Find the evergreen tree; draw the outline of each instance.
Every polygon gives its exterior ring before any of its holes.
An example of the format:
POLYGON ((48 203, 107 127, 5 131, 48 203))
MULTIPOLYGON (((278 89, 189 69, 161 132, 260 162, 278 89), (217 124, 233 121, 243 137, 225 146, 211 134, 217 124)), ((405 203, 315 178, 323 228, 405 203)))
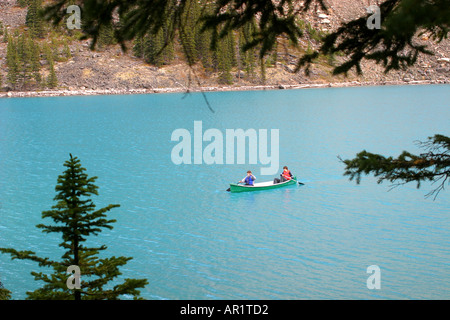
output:
POLYGON ((226 39, 226 50, 231 67, 232 68, 236 67, 237 66, 236 49, 235 51, 236 45, 236 40, 233 32, 227 35, 225 39, 226 39))
POLYGON ((43 37, 44 27, 44 25, 43 20, 41 16, 42 4, 42 0, 29 0, 29 3, 26 18, 26 25, 30 28, 30 32, 32 36, 32 37, 36 38, 37 37, 43 37))
POLYGON ((4 288, 0 280, 0 301, 5 300, 10 300, 11 298, 11 291, 8 290, 4 288))
POLYGON ((107 24, 109 25, 102 26, 100 31, 99 32, 98 41, 97 43, 99 48, 103 48, 113 44, 115 44, 116 41, 114 35, 114 29, 112 24, 107 24))
POLYGON ((261 58, 260 59, 260 68, 261 80, 262 84, 265 84, 266 80, 266 62, 264 57, 263 57, 261 58))
POLYGON ((239 39, 239 47, 242 65, 243 65, 248 79, 249 81, 255 77, 256 59, 257 55, 256 48, 252 48, 246 49, 246 44, 253 42, 253 36, 256 30, 256 26, 254 22, 250 22, 245 24, 242 28, 240 32, 239 39))
POLYGON ((233 84, 233 79, 231 73, 232 66, 233 60, 232 56, 234 52, 230 50, 231 47, 230 42, 232 42, 232 38, 227 35, 224 39, 220 39, 217 51, 218 68, 219 74, 219 82, 223 84, 233 84))
POLYGON ((9 84, 15 89, 18 83, 19 73, 19 55, 17 47, 17 44, 15 40, 12 36, 9 36, 8 40, 7 51, 7 55, 6 60, 8 69, 7 78, 9 84))
POLYGON ((50 68, 48 77, 47 78, 47 87, 52 88, 52 89, 57 87, 58 85, 58 81, 54 66, 54 64, 53 60, 50 60, 49 63, 49 68, 50 68))
POLYGON ((63 50, 64 54, 64 55, 67 60, 71 58, 72 58, 71 50, 70 49, 66 39, 64 39, 64 44, 63 42, 64 48, 63 50))
POLYGON ((34 80, 35 84, 39 87, 41 83, 42 78, 40 72, 41 67, 40 62, 41 49, 39 43, 31 38, 32 37, 28 37, 27 40, 30 53, 30 64, 31 76, 34 80))
POLYGON ((111 204, 98 210, 90 197, 98 194, 98 187, 94 184, 97 177, 88 177, 78 158, 70 155, 70 159, 63 164, 67 169, 58 178, 55 190, 57 194, 54 199, 57 203, 53 206, 51 210, 42 212, 42 219, 50 218, 54 221, 54 225, 36 225, 45 233, 60 233, 63 241, 58 245, 65 250, 61 257, 61 261, 54 261, 48 258, 41 258, 31 251, 19 251, 9 248, 0 248, 1 252, 10 254, 13 259, 24 259, 38 262, 40 267, 49 267, 53 269, 51 276, 40 272, 31 272, 35 279, 46 283, 43 287, 31 292, 27 292, 28 298, 34 300, 42 299, 65 300, 117 300, 123 295, 131 295, 138 299, 140 295, 138 288, 143 288, 148 282, 144 279, 127 279, 109 289, 108 284, 120 275, 119 267, 124 265, 132 258, 122 257, 99 258, 98 254, 108 248, 104 245, 97 247, 90 247, 85 244, 90 236, 98 235, 104 229, 113 229, 112 225, 116 220, 108 220, 106 214, 110 210, 120 206, 111 204), (81 274, 80 288, 68 289, 67 282, 68 276, 66 272, 69 266, 78 266, 81 274))
POLYGON ((174 56, 174 44, 168 35, 170 31, 170 27, 165 23, 156 34, 149 34, 143 37, 139 37, 135 42, 135 48, 133 49, 136 55, 136 56, 144 58, 145 61, 149 63, 159 67, 165 64, 169 64, 174 56))
POLYGON ((49 62, 52 61, 54 61, 54 55, 52 49, 49 44, 50 43, 44 42, 43 41, 42 48, 42 52, 45 59, 46 60, 49 62))
POLYGON ((41 67, 39 62, 40 56, 40 45, 32 39, 27 32, 16 37, 9 36, 7 51, 7 64, 8 70, 7 79, 9 84, 15 89, 19 88, 22 89, 26 89, 36 85, 40 86, 41 78, 40 71, 41 67))
POLYGON ((137 36, 133 42, 133 55, 139 58, 143 58, 144 56, 144 38, 141 36, 137 36))
POLYGON ((196 34, 198 33, 197 29, 197 22, 199 18, 200 12, 200 8, 197 0, 186 0, 186 9, 183 13, 181 17, 182 21, 180 24, 180 31, 179 29, 180 38, 187 61, 190 66, 194 65, 198 57, 198 53, 196 47, 196 34))
POLYGON ((163 65, 166 60, 167 62, 164 52, 164 29, 160 29, 157 34, 153 35, 149 35, 145 38, 144 43, 144 57, 147 62, 159 67, 163 65))
POLYGON ((48 63, 48 69, 49 73, 47 77, 44 82, 44 86, 48 87, 49 88, 56 88, 58 84, 58 81, 57 76, 55 70, 55 59, 59 59, 59 55, 58 48, 56 41, 53 37, 50 43, 51 44, 44 42, 42 49, 43 53, 43 54, 48 63))
POLYGON ((55 61, 60 61, 59 44, 59 42, 57 38, 52 36, 51 39, 50 45, 51 55, 51 60, 57 62, 55 61))
POLYGON ((18 39, 18 46, 19 62, 20 60, 19 67, 19 80, 21 87, 25 88, 29 86, 32 78, 32 65, 33 47, 34 43, 31 42, 27 34, 21 34, 18 39))
POLYGON ((148 63, 152 64, 159 67, 162 66, 164 61, 162 52, 163 40, 162 32, 159 32, 155 35, 148 35, 140 39, 140 48, 136 48, 136 52, 139 52, 140 56, 148 63))
POLYGON ((212 33, 209 29, 204 31, 197 31, 196 38, 196 43, 197 59, 200 60, 204 68, 208 72, 212 72, 214 69, 214 51, 210 49, 210 45, 212 40, 212 33))
POLYGON ((8 29, 5 25, 3 35, 3 42, 6 43, 8 42, 8 37, 9 37, 8 33, 8 29))
POLYGON ((272 51, 267 57, 266 63, 267 67, 275 67, 278 59, 278 44, 275 44, 274 49, 273 47, 272 51))
POLYGON ((195 26, 195 47, 197 55, 196 60, 200 60, 202 64, 207 73, 210 73, 217 69, 215 51, 211 46, 213 37, 213 31, 209 29, 203 29, 200 22, 202 18, 206 15, 211 13, 213 9, 210 1, 203 1, 198 2, 195 16, 197 20, 195 26))

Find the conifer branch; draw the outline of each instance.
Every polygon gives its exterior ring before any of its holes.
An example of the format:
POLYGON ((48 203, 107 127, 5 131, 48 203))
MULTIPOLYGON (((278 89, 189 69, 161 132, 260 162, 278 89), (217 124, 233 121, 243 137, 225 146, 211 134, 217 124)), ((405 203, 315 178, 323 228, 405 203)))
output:
POLYGON ((434 200, 440 192, 445 189, 445 184, 450 178, 450 138, 443 135, 436 135, 433 137, 429 137, 428 141, 419 143, 420 146, 428 150, 428 152, 419 155, 415 155, 405 151, 400 154, 397 158, 387 157, 377 154, 370 153, 365 150, 357 154, 354 159, 343 160, 339 155, 338 159, 345 164, 344 176, 348 176, 350 181, 355 180, 358 185, 361 180, 361 176, 371 174, 378 178, 378 184, 386 180, 396 184, 392 186, 394 187, 415 181, 417 189, 421 187, 421 182, 427 181, 433 184, 439 183, 438 187, 428 193, 426 197, 434 196, 434 200))

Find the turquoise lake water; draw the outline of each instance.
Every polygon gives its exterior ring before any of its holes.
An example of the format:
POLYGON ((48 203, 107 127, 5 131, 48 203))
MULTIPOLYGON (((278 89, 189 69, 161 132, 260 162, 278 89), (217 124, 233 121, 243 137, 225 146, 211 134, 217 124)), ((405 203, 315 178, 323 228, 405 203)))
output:
MULTIPOLYGON (((450 135, 450 85, 430 86, 399 86, 206 93, 207 98, 214 112, 210 111, 201 94, 178 94, 0 99, 0 247, 37 251, 38 256, 59 257, 58 234, 43 234, 35 225, 52 221, 41 220, 41 212, 52 207, 56 180, 70 154, 79 157, 89 176, 98 176, 99 196, 94 199, 97 207, 118 203, 121 207, 110 212, 108 217, 117 219, 113 230, 105 230, 89 244, 107 244, 106 255, 118 255, 134 257, 122 270, 124 278, 147 278, 150 284, 141 292, 145 299, 450 299, 450 204, 448 187, 434 200, 424 196, 434 187, 425 183, 419 190, 412 184, 390 190, 390 183, 377 184, 373 177, 364 177, 359 185, 343 176, 344 167, 337 157, 348 159, 364 149, 376 153, 396 156, 405 150, 415 153, 425 152, 413 142, 438 134, 450 135), (259 181, 272 180, 274 176, 261 176, 262 164, 206 164, 173 164, 170 153, 177 143, 170 139, 175 129, 185 129, 194 134, 194 121, 201 121, 203 130, 216 129, 225 135, 227 129, 279 129, 279 167, 287 165, 304 185, 262 192, 233 194, 225 191, 230 183, 241 179, 250 168, 259 181), (380 269, 381 288, 370 290, 367 286, 367 267, 376 264, 380 269)), ((25 299, 26 292, 43 285, 34 281, 31 271, 46 271, 30 261, 12 260, 6 255, 0 255, 0 282, 13 293, 13 299, 25 299)))

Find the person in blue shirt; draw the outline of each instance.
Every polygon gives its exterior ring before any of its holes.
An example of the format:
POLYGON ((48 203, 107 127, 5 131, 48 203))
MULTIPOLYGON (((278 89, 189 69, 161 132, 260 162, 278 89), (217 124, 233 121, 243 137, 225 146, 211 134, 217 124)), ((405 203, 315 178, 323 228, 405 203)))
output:
POLYGON ((253 186, 256 179, 255 177, 250 170, 248 171, 247 172, 247 176, 240 181, 238 182, 241 183, 245 183, 245 185, 248 185, 253 186))

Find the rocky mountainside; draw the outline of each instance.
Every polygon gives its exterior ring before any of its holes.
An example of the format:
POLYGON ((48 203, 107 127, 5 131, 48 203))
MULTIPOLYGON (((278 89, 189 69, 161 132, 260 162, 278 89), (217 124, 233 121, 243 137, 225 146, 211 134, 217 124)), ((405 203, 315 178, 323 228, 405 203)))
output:
MULTIPOLYGON (((56 62, 55 69, 58 80, 58 87, 51 91, 55 94, 116 93, 139 92, 183 91, 240 89, 266 87, 283 88, 312 86, 393 84, 416 83, 450 83, 450 40, 447 39, 438 44, 431 42, 425 36, 417 40, 427 42, 435 55, 431 56, 425 55, 419 56, 417 64, 406 71, 393 71, 386 75, 382 67, 373 63, 364 63, 362 77, 351 73, 347 77, 331 75, 333 61, 323 61, 315 64, 308 77, 302 71, 293 73, 299 54, 280 50, 279 54, 285 56, 273 66, 267 69, 265 83, 259 80, 245 81, 241 76, 241 72, 233 71, 233 84, 229 86, 219 85, 217 74, 205 74, 201 67, 189 68, 180 54, 176 55, 172 64, 158 68, 146 63, 141 59, 134 57, 130 49, 126 54, 117 46, 110 46, 102 50, 90 51, 89 41, 72 41, 69 45, 71 57, 68 61, 56 62)), ((328 0, 329 12, 324 12, 317 8, 313 8, 305 19, 317 30, 330 31, 338 27, 341 23, 362 15, 373 0, 328 0)), ((11 30, 24 26, 27 9, 18 7, 16 0, 0 0, 0 21, 11 30)), ((6 64, 6 43, 0 42, 0 76, 3 80, 3 91, 0 95, 21 95, 52 94, 48 91, 37 93, 13 92, 6 84, 7 69, 6 64)), ((316 47, 318 43, 307 37, 301 40, 304 47, 316 47)), ((337 62, 344 57, 336 57, 337 62)))

